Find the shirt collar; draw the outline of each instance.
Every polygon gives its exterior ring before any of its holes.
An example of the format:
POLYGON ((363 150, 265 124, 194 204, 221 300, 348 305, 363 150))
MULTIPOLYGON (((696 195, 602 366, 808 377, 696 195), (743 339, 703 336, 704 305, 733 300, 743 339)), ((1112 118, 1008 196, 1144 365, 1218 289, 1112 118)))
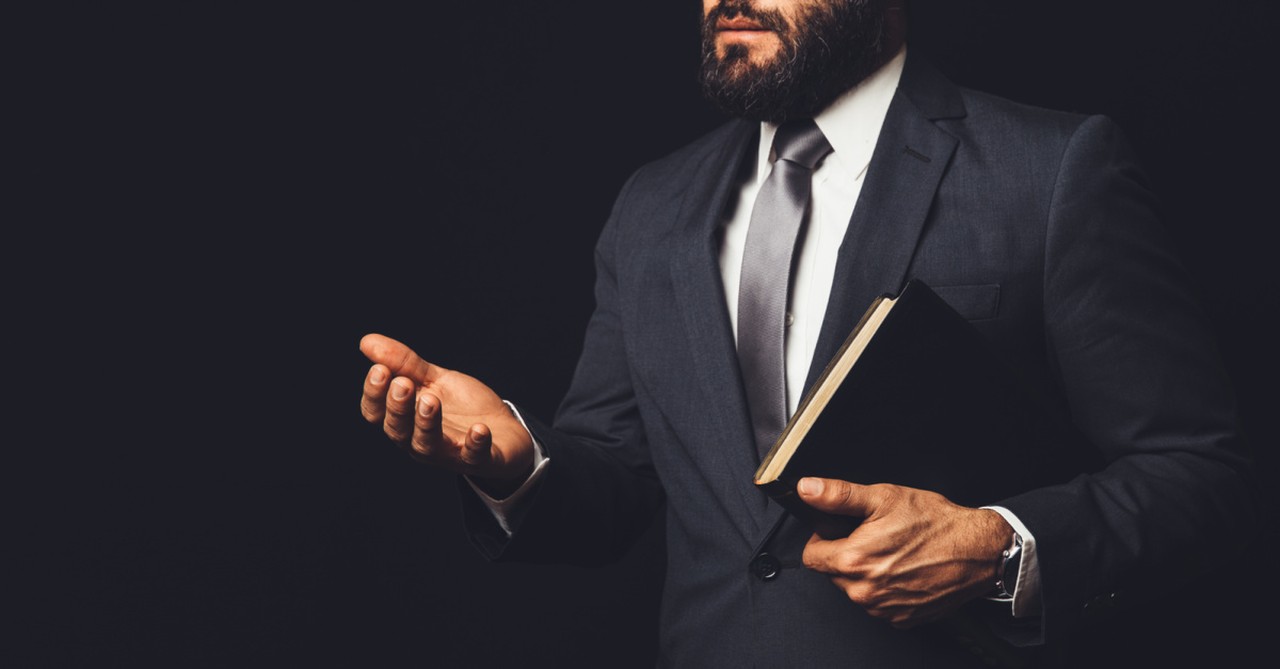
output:
MULTIPOLYGON (((854 180, 861 176, 870 162, 884 120, 902 74, 906 56, 906 48, 904 44, 893 58, 853 88, 843 94, 813 119, 833 148, 833 154, 823 163, 832 165, 841 177, 854 180)), ((769 166, 773 161, 772 144, 778 125, 762 121, 756 175, 757 182, 761 180, 769 173, 769 166)))

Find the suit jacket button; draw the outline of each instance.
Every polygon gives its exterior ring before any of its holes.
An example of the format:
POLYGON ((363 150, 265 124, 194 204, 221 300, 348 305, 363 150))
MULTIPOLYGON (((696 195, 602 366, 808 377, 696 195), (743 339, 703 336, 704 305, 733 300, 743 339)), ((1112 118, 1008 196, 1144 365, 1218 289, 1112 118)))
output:
POLYGON ((768 581, 777 577, 780 572, 781 566, 779 561, 773 556, 767 553, 761 553, 752 560, 749 566, 749 571, 755 576, 763 581, 768 581))

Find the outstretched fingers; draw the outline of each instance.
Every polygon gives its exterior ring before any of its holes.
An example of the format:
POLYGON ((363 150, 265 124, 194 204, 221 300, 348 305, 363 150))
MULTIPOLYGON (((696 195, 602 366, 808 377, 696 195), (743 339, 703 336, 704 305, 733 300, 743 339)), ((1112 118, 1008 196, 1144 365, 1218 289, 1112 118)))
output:
POLYGON ((386 436, 418 461, 471 475, 505 481, 516 479, 532 470, 534 447, 533 439, 493 390, 470 376, 428 363, 402 343, 379 334, 367 334, 360 341, 360 349, 373 363, 365 379, 361 410, 366 421, 381 425, 386 436))

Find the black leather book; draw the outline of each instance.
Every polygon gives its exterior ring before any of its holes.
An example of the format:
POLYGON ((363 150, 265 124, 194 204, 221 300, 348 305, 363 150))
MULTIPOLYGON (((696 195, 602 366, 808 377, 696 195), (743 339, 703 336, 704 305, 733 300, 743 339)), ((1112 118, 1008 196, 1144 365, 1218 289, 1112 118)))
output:
MULTIPOLYGON (((869 308, 802 401, 798 409, 757 470, 754 482, 777 502, 799 516, 816 522, 822 520, 794 493, 797 481, 808 475, 865 483, 891 483, 935 491, 962 505, 981 506, 1050 482, 1048 472, 1061 471, 1062 459, 1072 457, 1064 421, 1047 408, 1044 399, 1019 380, 1017 372, 990 349, 977 330, 922 281, 911 280, 897 297, 881 296, 869 308)), ((848 532, 846 523, 827 529, 848 532)))

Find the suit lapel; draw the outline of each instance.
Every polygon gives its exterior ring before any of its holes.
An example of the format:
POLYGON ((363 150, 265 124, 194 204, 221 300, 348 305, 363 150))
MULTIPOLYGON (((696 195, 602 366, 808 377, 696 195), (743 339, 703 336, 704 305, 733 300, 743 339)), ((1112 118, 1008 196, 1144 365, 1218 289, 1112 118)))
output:
POLYGON ((933 120, 962 117, 965 112, 957 90, 924 62, 909 56, 900 85, 890 106, 847 231, 840 248, 830 297, 813 359, 804 386, 810 387, 873 300, 881 294, 900 291, 940 181, 959 141, 938 127, 933 120))
POLYGON ((719 229, 730 198, 734 195, 735 178, 747 154, 756 144, 758 124, 741 122, 719 151, 711 153, 699 167, 700 178, 687 189, 677 220, 684 221, 676 233, 670 267, 677 305, 688 337, 698 383, 704 394, 709 418, 713 423, 719 447, 702 447, 696 444, 689 444, 692 457, 702 462, 709 472, 718 472, 731 478, 750 516, 739 519, 745 537, 759 536, 761 517, 767 509, 767 498, 743 483, 752 480, 757 464, 756 451, 719 269, 719 229))

